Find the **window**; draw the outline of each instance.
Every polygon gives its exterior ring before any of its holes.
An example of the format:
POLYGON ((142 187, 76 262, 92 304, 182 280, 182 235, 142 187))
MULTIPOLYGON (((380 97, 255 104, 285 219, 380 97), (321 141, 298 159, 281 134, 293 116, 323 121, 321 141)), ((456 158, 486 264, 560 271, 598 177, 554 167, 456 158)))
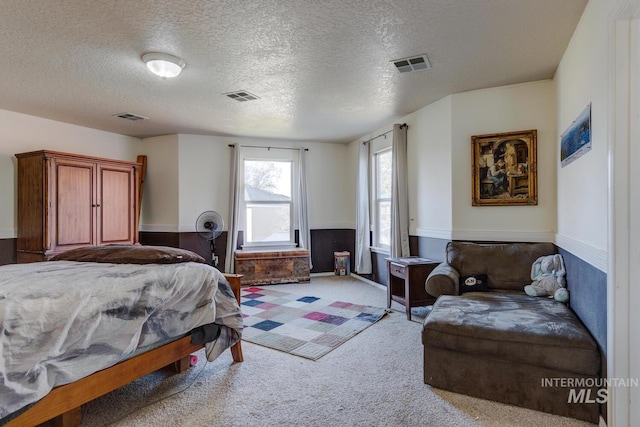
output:
POLYGON ((373 224, 372 228, 373 234, 373 246, 384 249, 390 249, 391 213, 392 162, 392 152, 390 147, 373 154, 372 165, 373 163, 373 195, 373 224))
POLYGON ((242 200, 242 208, 244 228, 244 246, 277 246, 294 244, 295 193, 293 189, 293 177, 297 170, 294 159, 280 158, 258 158, 247 154, 243 159, 242 170, 244 196, 242 200))

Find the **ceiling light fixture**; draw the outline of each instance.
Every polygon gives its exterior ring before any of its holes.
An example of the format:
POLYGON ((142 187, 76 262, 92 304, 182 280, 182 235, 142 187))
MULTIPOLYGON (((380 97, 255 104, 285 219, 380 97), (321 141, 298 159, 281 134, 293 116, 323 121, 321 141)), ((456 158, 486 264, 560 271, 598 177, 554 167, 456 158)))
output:
POLYGON ((183 60, 172 55, 161 53, 155 53, 153 52, 142 55, 142 59, 146 64, 150 71, 163 78, 172 78, 178 76, 186 64, 183 60))

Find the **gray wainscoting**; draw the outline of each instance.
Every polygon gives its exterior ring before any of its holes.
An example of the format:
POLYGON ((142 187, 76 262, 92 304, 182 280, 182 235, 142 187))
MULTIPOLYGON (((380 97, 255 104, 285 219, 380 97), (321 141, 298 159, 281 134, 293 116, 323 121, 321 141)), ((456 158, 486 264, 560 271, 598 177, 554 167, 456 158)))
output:
MULTIPOLYGON (((311 254, 313 266, 311 273, 334 272, 334 252, 349 251, 353 257, 355 249, 355 229, 317 229, 311 231, 311 254)), ((201 238, 196 232, 140 232, 140 243, 146 245, 159 245, 184 248, 197 253, 208 260, 212 258, 208 241, 201 238)), ((218 268, 223 271, 226 257, 227 232, 223 232, 216 240, 216 253, 219 258, 218 268)), ((238 241, 242 243, 242 237, 240 233, 238 241)), ((296 230, 296 241, 298 234, 296 230)))
POLYGON ((607 274, 562 248, 557 248, 563 257, 565 262, 567 286, 570 293, 570 307, 579 317, 596 340, 602 352, 606 355, 607 329, 607 274))
POLYGON ((0 265, 13 264, 17 262, 17 238, 10 238, 8 239, 0 239, 0 265))

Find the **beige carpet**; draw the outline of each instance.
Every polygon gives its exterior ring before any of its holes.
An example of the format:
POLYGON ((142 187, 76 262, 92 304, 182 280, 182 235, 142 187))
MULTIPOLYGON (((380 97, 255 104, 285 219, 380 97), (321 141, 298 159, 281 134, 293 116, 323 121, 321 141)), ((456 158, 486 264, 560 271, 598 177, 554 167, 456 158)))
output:
MULTIPOLYGON (((214 362, 206 363, 203 354, 199 353, 199 364, 184 374, 154 373, 83 407, 83 426, 260 426, 501 426, 593 426, 584 422, 438 390, 424 384, 422 378, 422 364, 421 323, 407 320, 402 307, 394 302, 393 312, 317 361, 308 360, 243 341, 244 363, 234 364, 228 351, 214 362)), ((314 296, 381 307, 387 306, 385 290, 350 277, 313 277, 311 284, 275 285, 287 293, 312 293, 314 296)))

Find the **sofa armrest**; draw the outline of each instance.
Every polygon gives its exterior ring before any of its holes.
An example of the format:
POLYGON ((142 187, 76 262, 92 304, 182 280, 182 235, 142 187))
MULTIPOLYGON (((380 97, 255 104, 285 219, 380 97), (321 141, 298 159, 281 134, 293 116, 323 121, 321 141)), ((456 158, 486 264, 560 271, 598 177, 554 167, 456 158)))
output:
POLYGON ((435 297, 439 297, 441 295, 459 295, 459 272, 446 262, 441 263, 430 273, 425 282, 425 289, 427 293, 435 297))

